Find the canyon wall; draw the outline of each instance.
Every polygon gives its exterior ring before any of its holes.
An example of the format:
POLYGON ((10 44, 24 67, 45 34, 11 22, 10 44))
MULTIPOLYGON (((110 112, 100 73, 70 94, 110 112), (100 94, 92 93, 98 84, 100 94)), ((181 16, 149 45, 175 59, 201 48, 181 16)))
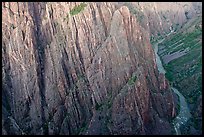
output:
MULTIPOLYGON (((94 127, 106 127, 107 131, 100 131, 100 134, 171 134, 172 127, 170 123, 171 119, 175 116, 172 92, 168 82, 163 75, 159 74, 157 69, 154 52, 150 43, 150 32, 155 33, 162 29, 167 29, 170 27, 157 27, 153 20, 149 25, 141 23, 139 19, 132 14, 129 7, 115 3, 87 3, 87 6, 79 14, 72 16, 69 14, 70 10, 81 3, 60 2, 54 3, 11 2, 7 3, 2 2, 2 82, 3 86, 2 95, 2 128, 3 134, 94 134, 99 134, 94 127), (98 126, 97 123, 98 117, 95 116, 100 112, 107 119, 98 126), (151 29, 144 29, 149 26, 151 29)), ((178 18, 181 23, 186 22, 182 13, 178 18)))

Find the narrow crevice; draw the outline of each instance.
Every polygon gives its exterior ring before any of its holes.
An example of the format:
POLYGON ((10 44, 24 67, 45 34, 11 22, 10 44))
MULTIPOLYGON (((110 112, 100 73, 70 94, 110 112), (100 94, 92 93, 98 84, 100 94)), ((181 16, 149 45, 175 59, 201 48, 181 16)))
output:
POLYGON ((34 54, 36 61, 35 59, 37 66, 36 64, 37 75, 37 79, 39 88, 39 92, 41 103, 41 119, 43 130, 43 134, 48 134, 48 129, 46 125, 46 120, 45 116, 44 107, 47 106, 45 94, 45 86, 44 69, 45 53, 44 49, 43 40, 41 36, 41 31, 40 27, 42 22, 41 21, 40 14, 37 6, 39 5, 34 3, 29 3, 28 6, 30 14, 33 15, 34 24, 36 27, 36 31, 34 28, 33 32, 34 36, 33 36, 36 42, 34 46, 33 45, 34 54))
MULTIPOLYGON (((81 70, 82 68, 82 74, 86 74, 86 72, 83 58, 81 48, 80 50, 79 43, 79 37, 77 28, 76 23, 74 18, 73 18, 75 26, 76 34, 76 48, 79 54, 79 59, 82 65, 81 70)), ((86 81, 89 90, 91 90, 91 89, 87 76, 85 78, 85 83, 86 81)))
POLYGON ((69 68, 68 67, 70 66, 67 67, 65 60, 69 61, 69 58, 65 48, 64 47, 64 52, 62 54, 63 58, 62 56, 61 62, 63 71, 65 75, 66 80, 65 78, 67 85, 68 83, 68 86, 71 90, 73 87, 73 82, 70 81, 73 81, 68 72, 69 72, 69 68))
POLYGON ((15 105, 16 104, 15 101, 14 91, 15 93, 12 83, 12 77, 11 64, 10 60, 11 60, 6 47, 4 42, 3 41, 2 52, 3 52, 2 55, 3 55, 2 58, 2 66, 4 65, 3 69, 5 76, 3 80, 3 82, 6 82, 2 84, 4 85, 3 86, 2 91, 3 89, 2 96, 2 104, 3 106, 5 102, 3 102, 3 99, 5 96, 6 102, 5 106, 10 116, 11 114, 14 118, 15 116, 15 107, 16 109, 15 105))
MULTIPOLYGON (((93 47, 91 42, 90 35, 86 34, 88 35, 87 38, 88 39, 87 42, 87 46, 89 50, 90 59, 91 65, 93 60, 94 54, 93 47)), ((83 15, 86 26, 84 24, 84 28, 88 30, 88 34, 89 33, 91 32, 91 29, 90 29, 86 20, 86 18, 84 14, 81 15, 83 15)))
POLYGON ((73 18, 75 26, 76 34, 76 43, 75 43, 77 51, 78 51, 79 55, 79 59, 82 65, 82 72, 85 73, 85 67, 82 54, 79 44, 79 39, 78 32, 75 19, 73 18))
POLYGON ((108 35, 108 34, 105 22, 103 16, 100 6, 97 4, 97 7, 101 21, 102 22, 105 33, 105 36, 107 39, 108 35))

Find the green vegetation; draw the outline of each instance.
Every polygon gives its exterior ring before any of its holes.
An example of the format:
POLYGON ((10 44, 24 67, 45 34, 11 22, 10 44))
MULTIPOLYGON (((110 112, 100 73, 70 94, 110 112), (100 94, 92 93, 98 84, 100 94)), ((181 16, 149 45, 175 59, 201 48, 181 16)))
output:
POLYGON ((165 15, 163 15, 163 18, 166 20, 167 19, 165 15))
POLYGON ((195 129, 198 129, 202 127, 199 127, 199 122, 203 120, 196 118, 193 120, 195 129))
POLYGON ((101 110, 101 108, 103 104, 98 104, 96 101, 95 109, 97 110, 101 110))
MULTIPOLYGON (((193 115, 195 113, 193 108, 194 108, 198 99, 198 98, 202 93, 202 26, 202 21, 201 17, 198 17, 193 20, 192 19, 190 23, 185 24, 182 28, 183 29, 177 30, 176 34, 173 33, 166 39, 160 44, 158 45, 159 49, 159 56, 162 57, 177 52, 185 51, 186 54, 182 56, 171 61, 164 65, 166 72, 165 76, 173 85, 175 87, 183 94, 187 101, 187 103, 191 104, 192 108, 191 110, 190 110, 193 115)), ((191 124, 196 128, 197 128, 199 124, 197 118, 193 118, 191 124)), ((175 111, 179 111, 181 105, 177 104, 177 110, 175 111)), ((174 28, 179 27, 179 25, 175 25, 174 28)), ((164 60, 161 61, 164 62, 164 60)))
POLYGON ((138 11, 139 10, 133 9, 132 9, 131 13, 135 15, 137 20, 140 22, 138 23, 141 23, 144 17, 144 14, 143 13, 138 11))
POLYGON ((128 81, 129 86, 130 85, 133 85, 137 79, 137 76, 132 76, 128 81))
MULTIPOLYGON (((202 92, 202 76, 200 75, 197 80, 198 86, 199 86, 198 89, 199 92, 202 92)), ((203 66, 198 66, 201 67, 203 66)))
POLYGON ((141 12, 141 10, 134 7, 131 3, 127 2, 128 3, 123 4, 128 7, 131 14, 135 15, 136 18, 139 23, 141 23, 144 18, 145 17, 143 12, 141 12))
MULTIPOLYGON (((194 111, 197 106, 196 106, 198 99, 198 97, 200 97, 202 93, 202 26, 202 21, 201 17, 198 17, 184 25, 181 29, 178 29, 176 34, 174 33, 173 33, 166 39, 160 44, 158 45, 159 49, 159 56, 162 57, 177 52, 185 51, 186 54, 171 61, 164 65, 166 72, 165 76, 173 85, 175 87, 183 94, 186 99, 187 103, 191 105, 190 111, 192 115, 195 113, 194 111)), ((182 134, 190 134, 190 126, 192 126, 196 129, 199 130, 200 125, 199 121, 200 117, 196 116, 191 119, 187 124, 188 126, 183 127, 182 132, 182 134)), ((176 112, 178 113, 180 110, 180 105, 176 103, 176 112)), ((175 29, 179 28, 179 27, 178 23, 177 26, 175 23, 174 28, 175 29)), ((151 42, 155 42, 152 37, 151 42)), ((164 60, 161 61, 164 62, 164 60)))
POLYGON ((88 125, 86 122, 83 122, 81 128, 80 127, 77 134, 79 134, 85 131, 86 129, 87 131, 88 125))
POLYGON ((178 95, 176 94, 175 93, 177 101, 175 105, 175 111, 176 113, 175 117, 174 116, 171 120, 172 120, 173 123, 174 119, 176 117, 177 117, 178 113, 179 115, 180 109, 180 99, 178 95))
POLYGON ((150 38, 150 43, 153 43, 154 39, 154 37, 152 35, 150 38))
POLYGON ((151 36, 150 39, 150 43, 153 45, 164 38, 165 37, 161 35, 159 36, 155 36, 157 37, 151 36))
POLYGON ((177 104, 178 110, 177 110, 179 114, 180 110, 180 103, 177 104))
POLYGON ((113 102, 112 91, 108 92, 108 97, 106 102, 105 103, 108 109, 110 109, 112 106, 113 102))
POLYGON ((173 53, 177 51, 181 51, 187 48, 189 48, 189 50, 199 47, 200 46, 195 44, 199 44, 200 38, 202 34, 202 30, 199 24, 199 21, 198 23, 193 25, 194 26, 189 26, 192 28, 186 28, 184 25, 184 31, 181 31, 171 37, 163 42, 162 44, 159 44, 163 47, 165 47, 165 51, 161 53, 159 53, 161 57, 169 53, 173 53))
POLYGON ((47 134, 48 130, 48 122, 46 122, 47 123, 44 123, 43 128, 47 134))
POLYGON ((173 81, 173 70, 172 72, 173 66, 170 64, 166 64, 168 65, 164 66, 166 70, 165 76, 170 82, 173 81))
POLYGON ((173 26, 175 31, 177 31, 179 28, 179 24, 174 24, 173 26))
POLYGON ((74 7, 70 12, 71 16, 73 16, 79 13, 84 10, 84 8, 88 5, 84 3, 82 3, 79 5, 74 7))
POLYGON ((188 122, 188 124, 189 126, 184 126, 181 127, 182 133, 182 135, 187 135, 191 134, 190 129, 192 127, 189 127, 192 126, 197 130, 202 130, 202 125, 201 127, 202 121, 202 119, 196 118, 190 118, 188 122))
POLYGON ((110 109, 113 103, 112 92, 108 92, 108 94, 107 98, 104 102, 99 104, 97 103, 96 102, 95 109, 100 111, 105 107, 108 109, 110 109))

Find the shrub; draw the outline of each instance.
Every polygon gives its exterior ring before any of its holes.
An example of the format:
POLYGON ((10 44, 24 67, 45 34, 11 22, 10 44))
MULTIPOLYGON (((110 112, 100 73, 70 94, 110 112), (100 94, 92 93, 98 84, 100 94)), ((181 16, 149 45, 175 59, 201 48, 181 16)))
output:
POLYGON ((132 76, 128 81, 129 86, 130 85, 134 84, 137 79, 137 76, 132 76))
POLYGON ((88 124, 84 122, 83 121, 81 128, 78 129, 77 134, 78 135, 82 132, 86 131, 88 127, 88 124))
POLYGON ((163 15, 163 18, 166 20, 167 19, 166 16, 163 15))
POLYGON ((165 72, 165 76, 169 81, 173 81, 173 74, 169 72, 167 72, 166 74, 165 72))
POLYGON ((70 12, 71 16, 73 16, 79 13, 83 10, 84 10, 84 8, 88 5, 84 3, 82 3, 79 5, 74 7, 70 12))
POLYGON ((101 108, 102 104, 100 104, 96 103, 95 108, 97 110, 99 110, 101 108))

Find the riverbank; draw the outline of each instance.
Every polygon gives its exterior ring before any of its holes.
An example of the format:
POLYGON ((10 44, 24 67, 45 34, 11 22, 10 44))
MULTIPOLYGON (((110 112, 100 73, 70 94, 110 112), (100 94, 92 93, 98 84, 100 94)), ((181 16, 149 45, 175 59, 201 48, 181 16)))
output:
MULTIPOLYGON (((187 103, 185 98, 176 88, 172 87, 170 88, 172 89, 174 93, 176 93, 179 97, 180 103, 179 101, 180 106, 180 110, 179 113, 173 121, 174 128, 176 133, 176 135, 181 135, 180 127, 181 125, 185 125, 188 120, 191 116, 187 103)), ((166 70, 164 68, 160 58, 158 54, 157 55, 158 51, 158 44, 164 41, 164 39, 161 40, 153 46, 155 53, 156 57, 156 61, 159 73, 165 74, 166 72, 166 70)))

